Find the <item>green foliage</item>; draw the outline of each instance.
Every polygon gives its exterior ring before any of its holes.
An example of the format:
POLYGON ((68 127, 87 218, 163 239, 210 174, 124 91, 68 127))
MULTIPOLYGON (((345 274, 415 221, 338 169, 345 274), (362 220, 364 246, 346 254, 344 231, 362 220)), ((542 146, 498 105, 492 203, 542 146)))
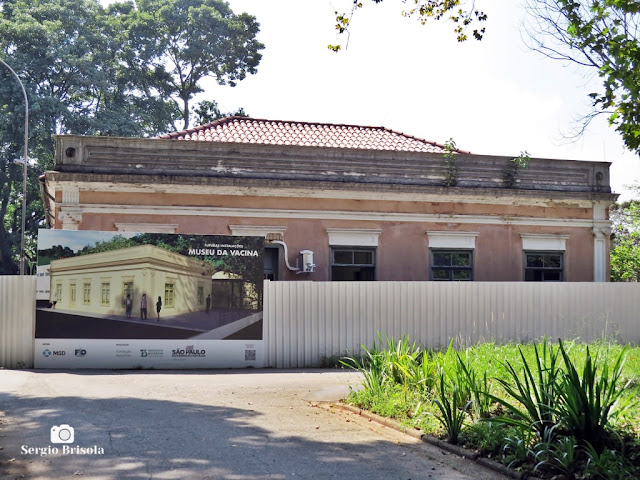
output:
POLYGON ((450 443, 458 444, 459 436, 465 423, 467 412, 472 403, 464 393, 464 385, 460 385, 460 377, 456 376, 452 378, 448 379, 444 371, 442 371, 439 380, 439 385, 434 402, 438 408, 439 412, 436 416, 445 429, 450 443))
POLYGON ((629 389, 629 384, 622 381, 622 375, 626 349, 620 352, 610 365, 609 358, 605 356, 604 360, 600 361, 598 355, 592 356, 588 346, 586 350, 586 358, 584 366, 580 373, 560 340, 559 348, 565 363, 565 371, 558 385, 557 392, 558 403, 557 410, 562 425, 582 444, 590 444, 596 452, 600 453, 604 450, 606 435, 606 428, 612 415, 617 415, 629 405, 629 400, 636 389, 629 389), (598 373, 599 362, 603 371, 598 373))
POLYGON ((384 353, 377 351, 374 344, 373 348, 369 349, 363 346, 364 354, 360 360, 358 357, 346 357, 342 362, 345 366, 353 368, 359 371, 363 374, 363 384, 365 392, 377 397, 382 394, 388 378, 388 369, 384 353))
POLYGON ((564 473, 570 474, 576 466, 576 460, 579 452, 576 439, 572 436, 566 436, 560 437, 555 433, 556 425, 544 431, 542 436, 532 447, 529 453, 533 458, 536 463, 534 471, 546 469, 551 469, 558 470, 564 473))
MULTIPOLYGON (((611 280, 621 282, 636 282, 640 281, 640 201, 635 200, 622 204, 618 204, 611 209, 610 215, 612 223, 611 274, 611 280)), ((638 187, 634 187, 634 191, 636 194, 640 193, 638 187)))
POLYGON ((470 391, 471 410, 476 418, 488 418, 492 401, 491 397, 486 394, 490 391, 486 370, 481 375, 473 365, 469 353, 469 349, 465 351, 466 361, 461 358, 460 353, 456 352, 457 360, 457 373, 461 377, 460 381, 466 383, 466 390, 470 391))
POLYGON ((255 39, 259 31, 259 24, 254 17, 245 13, 236 15, 225 1, 219 0, 138 0, 135 8, 129 12, 124 22, 130 34, 129 38, 136 41, 132 45, 131 54, 137 65, 141 78, 153 79, 152 88, 172 100, 180 110, 185 130, 189 125, 190 107, 189 102, 194 95, 203 91, 200 85, 202 79, 213 76, 220 85, 228 84, 234 86, 249 74, 256 73, 261 57, 260 51, 265 47, 255 39))
POLYGON ((599 451, 592 446, 588 444, 585 447, 585 452, 588 458, 586 468, 587 473, 593 478, 605 480, 625 480, 629 478, 635 478, 630 473, 626 464, 625 466, 624 458, 615 451, 607 449, 599 451))
POLYGON ((194 110, 194 123, 197 125, 203 125, 230 116, 234 116, 245 117, 248 115, 241 106, 236 112, 222 112, 219 107, 219 106, 216 100, 211 101, 206 100, 199 102, 194 110))
POLYGON ((460 442, 478 450, 481 455, 494 457, 503 452, 505 442, 505 438, 509 438, 520 433, 516 428, 502 423, 486 421, 471 423, 460 433, 460 442))
POLYGON ((530 447, 531 441, 531 433, 525 430, 516 431, 516 434, 512 436, 508 436, 504 438, 504 445, 502 451, 502 462, 511 468, 520 466, 530 459, 532 452, 530 447))
POLYGON ((77 256, 112 251, 135 246, 143 244, 142 243, 131 238, 127 238, 120 235, 115 235, 113 238, 107 241, 99 241, 94 245, 88 245, 78 251, 77 256))
POLYGON ((507 166, 503 171, 503 177, 505 184, 508 188, 512 188, 516 185, 517 179, 518 174, 521 169, 527 169, 531 160, 530 155, 527 151, 522 151, 519 156, 511 159, 510 160, 507 166))
POLYGON ((454 350, 453 341, 445 351, 431 352, 421 350, 405 338, 398 342, 388 338, 383 342, 380 336, 373 352, 369 352, 375 359, 370 378, 364 364, 360 363, 365 378, 364 389, 351 394, 348 401, 421 428, 430 434, 445 435, 449 441, 461 443, 493 457, 514 468, 548 478, 560 474, 570 478, 621 478, 624 471, 628 479, 640 475, 640 431, 637 427, 637 417, 640 413, 638 402, 634 402, 640 370, 640 346, 632 349, 602 342, 591 345, 552 343, 546 339, 530 345, 478 345, 461 352, 454 350), (429 388, 405 374, 413 357, 417 364, 425 355, 429 371, 436 367, 438 373, 429 388), (488 411, 484 416, 477 413, 477 397, 488 411), (471 411, 483 421, 469 422, 471 411))
MULTIPOLYGON (((26 251, 29 265, 36 265, 35 240, 38 228, 45 225, 43 204, 40 198, 38 176, 52 167, 54 151, 53 134, 133 136, 150 136, 176 129, 176 120, 182 118, 188 126, 190 98, 200 91, 199 81, 206 76, 213 76, 221 83, 235 84, 248 74, 255 73, 263 46, 256 39, 259 27, 254 17, 244 14, 235 15, 225 2, 217 0, 145 0, 137 2, 112 3, 105 9, 98 0, 0 0, 0 55, 17 73, 25 87, 29 103, 29 157, 38 159, 37 165, 28 172, 26 231, 26 251)), ((17 274, 21 231, 22 167, 13 164, 13 159, 22 157, 24 146, 24 102, 19 83, 4 66, 0 66, 0 219, 0 274, 17 274)))
POLYGON ((523 352, 522 348, 518 348, 522 361, 522 373, 508 360, 505 365, 510 378, 506 379, 499 378, 495 379, 501 384, 508 396, 518 403, 514 403, 497 396, 489 394, 491 398, 506 408, 513 416, 500 417, 494 420, 520 427, 535 430, 541 438, 545 432, 549 432, 556 425, 555 412, 556 401, 555 386, 560 373, 558 362, 558 351, 554 349, 550 342, 545 339, 541 345, 534 345, 535 362, 528 361, 523 352))
MULTIPOLYGON (((481 25, 489 18, 484 12, 475 8, 475 0, 403 0, 403 3, 408 3, 410 8, 401 14, 407 17, 414 17, 424 26, 429 19, 438 20, 447 19, 454 23, 454 32, 459 43, 468 40, 467 31, 472 24, 477 26, 472 31, 473 38, 481 41, 485 33, 485 27, 481 25)), ((350 12, 335 12, 335 28, 337 35, 348 34, 350 26, 357 10, 363 8, 364 3, 358 0, 354 0, 350 12)), ((331 44, 327 48, 338 53, 342 47, 338 44, 331 44)), ((384 0, 371 0, 378 5, 384 0)))
POLYGON ((379 332, 377 340, 370 349, 365 346, 361 346, 365 354, 361 357, 345 357, 341 363, 346 366, 363 372, 365 389, 377 393, 386 385, 393 384, 402 385, 406 394, 410 388, 420 392, 431 391, 436 381, 436 363, 432 362, 427 352, 410 343, 407 336, 397 340, 384 336, 384 340, 379 332))
POLYGON ((453 186, 457 185, 458 178, 457 153, 457 149, 455 141, 451 138, 447 141, 446 141, 444 146, 445 152, 443 155, 445 160, 445 170, 444 168, 445 184, 448 186, 453 186))
POLYGON ((410 416, 416 412, 413 406, 417 403, 417 397, 413 395, 407 398, 402 385, 392 384, 386 387, 384 391, 384 395, 373 395, 372 392, 367 390, 353 391, 350 398, 352 402, 360 408, 366 409, 379 415, 395 419, 400 422, 406 423, 410 416))
POLYGON ((640 58, 640 41, 639 34, 640 10, 636 1, 618 0, 529 0, 528 9, 533 18, 529 30, 532 48, 551 58, 573 62, 588 69, 602 80, 602 90, 590 94, 594 112, 585 118, 585 127, 594 116, 600 113, 608 115, 609 122, 620 134, 627 148, 640 153, 640 79, 637 66, 640 58))

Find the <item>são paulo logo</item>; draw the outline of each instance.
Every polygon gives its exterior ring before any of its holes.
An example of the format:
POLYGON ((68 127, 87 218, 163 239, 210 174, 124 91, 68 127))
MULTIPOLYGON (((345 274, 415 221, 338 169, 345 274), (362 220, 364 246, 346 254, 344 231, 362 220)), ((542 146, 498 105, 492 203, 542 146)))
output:
POLYGON ((172 358, 183 358, 206 357, 206 350, 202 349, 196 349, 192 346, 187 346, 183 349, 176 349, 172 350, 172 358))

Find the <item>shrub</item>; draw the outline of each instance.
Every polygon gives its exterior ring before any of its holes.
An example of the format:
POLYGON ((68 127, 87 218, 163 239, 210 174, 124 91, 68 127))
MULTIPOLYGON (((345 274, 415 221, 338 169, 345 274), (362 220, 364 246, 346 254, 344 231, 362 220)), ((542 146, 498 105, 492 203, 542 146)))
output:
POLYGON ((499 378, 495 379, 501 384, 508 396, 517 401, 517 404, 487 392, 490 398, 507 408, 513 416, 500 417, 493 420, 525 428, 530 428, 537 432, 540 438, 556 424, 555 414, 555 405, 556 401, 555 388, 560 372, 558 365, 558 352, 546 338, 540 345, 534 344, 535 360, 534 365, 530 365, 521 348, 517 347, 523 364, 522 376, 509 360, 504 363, 510 377, 510 381, 499 378), (521 409, 518 405, 522 405, 521 409))
POLYGON ((602 363, 602 371, 598 376, 599 356, 592 356, 588 346, 586 350, 586 358, 584 366, 580 374, 567 352, 561 340, 559 348, 565 363, 565 372, 557 386, 558 406, 556 410, 564 427, 583 445, 590 445, 599 455, 604 450, 606 435, 606 428, 611 417, 620 413, 628 406, 633 392, 626 390, 630 383, 622 384, 622 374, 626 349, 621 350, 610 367, 608 356, 602 363))

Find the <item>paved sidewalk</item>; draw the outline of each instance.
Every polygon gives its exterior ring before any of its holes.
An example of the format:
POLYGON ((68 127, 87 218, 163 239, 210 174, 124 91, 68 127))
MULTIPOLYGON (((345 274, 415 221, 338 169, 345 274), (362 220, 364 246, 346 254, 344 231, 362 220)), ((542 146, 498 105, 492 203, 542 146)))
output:
POLYGON ((500 480, 500 475, 353 414, 317 407, 317 401, 335 400, 345 395, 350 385, 358 384, 360 377, 356 372, 308 370, 298 371, 265 370, 189 371, 98 371, 82 372, 22 371, 0 370, 0 416, 0 462, 0 479, 26 478, 33 480, 81 479, 104 480, 137 479, 349 479, 403 479, 500 480), (51 443, 51 427, 63 424, 74 427, 74 444, 51 443), (84 454, 64 454, 64 445, 85 448, 84 454), (47 454, 50 447, 57 447, 58 453, 38 455, 27 449, 40 448, 47 454))

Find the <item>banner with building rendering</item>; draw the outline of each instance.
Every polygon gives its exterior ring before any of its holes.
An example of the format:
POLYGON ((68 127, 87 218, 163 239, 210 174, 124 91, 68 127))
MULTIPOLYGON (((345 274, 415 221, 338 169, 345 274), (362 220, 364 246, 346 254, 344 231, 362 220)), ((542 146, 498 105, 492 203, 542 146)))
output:
POLYGON ((39 368, 173 368, 262 366, 262 311, 264 238, 253 237, 54 230, 40 230, 38 241, 38 294, 35 335, 36 339, 35 366, 39 368))

